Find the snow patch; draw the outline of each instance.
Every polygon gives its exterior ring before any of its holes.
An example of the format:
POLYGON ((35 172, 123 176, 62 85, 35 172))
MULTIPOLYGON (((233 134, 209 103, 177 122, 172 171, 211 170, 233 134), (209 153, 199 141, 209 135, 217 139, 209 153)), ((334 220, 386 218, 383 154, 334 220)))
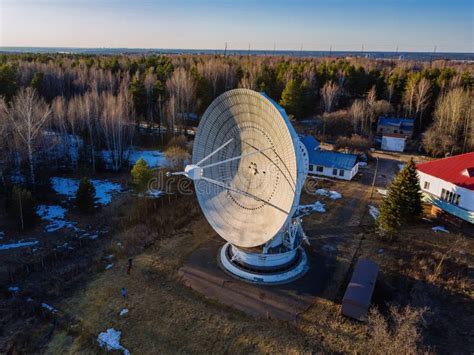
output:
POLYGON ((359 167, 366 167, 367 166, 367 162, 363 162, 361 161, 358 163, 359 167))
POLYGON ((116 330, 113 328, 108 328, 105 332, 101 332, 98 336, 98 342, 100 346, 108 351, 113 350, 120 350, 126 355, 130 354, 129 350, 123 347, 120 343, 121 331, 116 330))
POLYGON ((37 245, 39 243, 38 241, 34 241, 26 242, 19 241, 19 242, 8 244, 0 244, 0 250, 6 250, 19 248, 24 247, 28 247, 37 245))
POLYGON ((8 290, 13 293, 16 293, 20 291, 20 288, 17 286, 12 286, 8 287, 8 290))
POLYGON ((398 169, 401 171, 403 168, 405 164, 398 164, 398 169))
POLYGON ((381 195, 383 196, 387 196, 388 192, 388 190, 387 189, 377 188, 377 192, 381 195))
POLYGON ((58 311, 55 308, 45 303, 43 303, 42 302, 41 307, 51 312, 51 313, 55 313, 58 311))
POLYGON ((335 191, 329 191, 325 189, 317 189, 315 192, 317 195, 326 196, 333 200, 336 200, 342 198, 342 196, 339 192, 335 191))
MULTIPOLYGON (((97 204, 108 205, 112 200, 112 194, 121 190, 121 186, 122 185, 105 180, 92 179, 90 180, 96 191, 97 204)), ((69 199, 74 199, 79 185, 79 180, 77 179, 57 177, 54 177, 50 179, 52 187, 55 191, 57 193, 65 196, 69 199)))
POLYGON ((108 270, 112 268, 114 264, 112 263, 110 264, 108 264, 105 268, 105 270, 108 270))
POLYGON ((120 316, 124 316, 124 315, 128 314, 129 310, 126 308, 125 308, 121 310, 119 314, 120 316))
POLYGON ((37 215, 43 220, 47 222, 51 222, 44 228, 48 232, 53 232, 59 230, 63 228, 68 228, 78 231, 79 229, 74 225, 75 223, 65 220, 65 214, 68 210, 58 205, 39 205, 36 211, 37 215))
POLYGON ((440 232, 449 233, 449 232, 445 227, 441 226, 436 226, 431 229, 436 232, 440 232))
POLYGON ((162 151, 156 150, 149 150, 139 151, 135 150, 130 153, 129 160, 130 164, 135 164, 139 159, 143 158, 147 163, 149 167, 157 167, 162 166, 166 164, 166 159, 162 151))
POLYGON ((309 205, 300 205, 298 208, 299 212, 306 214, 312 213, 315 212, 324 213, 326 212, 325 205, 319 201, 317 201, 313 204, 309 205))
POLYGON ((0 232, 0 240, 2 240, 5 235, 5 233, 1 231, 0 232))
POLYGON ((369 207, 369 213, 375 221, 377 219, 380 213, 379 209, 376 207, 372 205, 367 206, 369 207))

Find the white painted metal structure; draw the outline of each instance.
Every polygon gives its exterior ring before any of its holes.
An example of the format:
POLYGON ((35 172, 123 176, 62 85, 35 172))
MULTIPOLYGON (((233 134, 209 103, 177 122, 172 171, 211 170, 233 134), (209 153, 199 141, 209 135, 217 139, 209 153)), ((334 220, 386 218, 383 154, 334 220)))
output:
POLYGON ((307 239, 301 226, 300 218, 294 216, 298 206, 301 192, 308 170, 308 154, 305 147, 300 141, 284 110, 265 95, 246 89, 236 89, 224 93, 212 102, 201 119, 195 138, 191 164, 182 173, 194 181, 198 201, 207 219, 216 232, 228 242, 220 250, 218 259, 224 270, 244 280, 259 283, 278 283, 287 282, 300 276, 307 270, 307 257, 301 245, 302 241, 307 239))

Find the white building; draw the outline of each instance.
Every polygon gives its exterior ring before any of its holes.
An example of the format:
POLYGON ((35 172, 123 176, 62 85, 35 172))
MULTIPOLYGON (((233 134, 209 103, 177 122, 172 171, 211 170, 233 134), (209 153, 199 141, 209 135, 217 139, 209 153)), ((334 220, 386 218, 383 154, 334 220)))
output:
POLYGON ((473 152, 419 164, 417 164, 417 168, 419 175, 421 188, 424 194, 424 199, 428 202, 448 213, 474 224, 474 152, 473 152))
POLYGON ((405 149, 406 143, 406 139, 404 136, 397 134, 388 134, 382 136, 381 149, 383 150, 399 152, 403 152, 405 149))
POLYGON ((359 165, 357 161, 357 156, 353 154, 348 154, 339 152, 323 150, 319 146, 319 142, 311 136, 300 137, 300 139, 307 149, 309 158, 309 168, 308 173, 311 175, 317 175, 346 180, 350 180, 357 174, 359 165))

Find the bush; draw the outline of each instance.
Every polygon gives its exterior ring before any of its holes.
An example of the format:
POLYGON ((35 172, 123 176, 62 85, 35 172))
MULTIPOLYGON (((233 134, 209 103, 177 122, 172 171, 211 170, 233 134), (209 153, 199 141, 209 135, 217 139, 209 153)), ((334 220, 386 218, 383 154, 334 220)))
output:
POLYGON ((19 227, 23 230, 28 227, 32 225, 36 217, 35 209, 36 205, 36 202, 31 193, 31 192, 19 186, 14 186, 11 193, 7 208, 10 214, 15 220, 19 227))
POLYGON ((184 169, 184 164, 189 161, 191 157, 189 153, 184 149, 178 146, 172 146, 168 148, 167 148, 165 152, 164 153, 169 162, 171 170, 177 171, 180 170, 184 169))
POLYGON ((180 136, 175 136, 171 138, 167 145, 169 147, 176 146, 181 148, 187 151, 189 151, 189 143, 187 139, 184 135, 178 135, 180 136))
POLYGON ((138 192, 144 192, 148 187, 148 185, 152 177, 153 173, 152 169, 148 165, 146 161, 141 157, 135 164, 132 169, 131 172, 132 185, 134 189, 138 192))
POLYGON ((78 189, 76 193, 75 203, 79 210, 84 213, 90 213, 94 210, 96 199, 96 193, 95 188, 87 177, 83 177, 80 181, 78 189))
POLYGON ((376 308, 370 310, 368 319, 369 337, 366 346, 366 354, 385 354, 389 355, 406 354, 414 354, 423 353, 423 349, 421 343, 422 338, 419 328, 425 309, 415 309, 408 306, 401 310, 392 305, 389 309, 389 319, 384 318, 376 308))
POLYGON ((372 142, 368 139, 354 133, 351 137, 339 137, 336 141, 335 146, 334 144, 335 149, 347 149, 350 151, 363 152, 367 152, 372 146, 372 142))

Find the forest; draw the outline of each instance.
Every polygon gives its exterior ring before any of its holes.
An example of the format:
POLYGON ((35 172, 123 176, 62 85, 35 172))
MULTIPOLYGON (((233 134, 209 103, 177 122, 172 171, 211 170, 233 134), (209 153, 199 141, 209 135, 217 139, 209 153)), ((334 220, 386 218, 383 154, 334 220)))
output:
POLYGON ((139 131, 153 133, 164 139, 183 134, 187 126, 195 126, 211 101, 225 91, 239 87, 262 91, 284 107, 291 119, 312 124, 312 134, 324 141, 336 142, 336 146, 348 148, 372 146, 378 117, 386 115, 416 119, 416 138, 422 153, 436 157, 466 152, 474 150, 474 112, 473 108, 474 64, 465 62, 447 61, 418 62, 401 60, 378 60, 366 58, 306 58, 266 56, 142 55, 127 54, 116 56, 60 54, 1 54, 0 62, 0 184, 4 186, 22 181, 35 186, 52 171, 64 169, 95 172, 104 168, 106 159, 108 168, 116 171, 128 167, 126 158, 132 146, 141 144, 139 131))

